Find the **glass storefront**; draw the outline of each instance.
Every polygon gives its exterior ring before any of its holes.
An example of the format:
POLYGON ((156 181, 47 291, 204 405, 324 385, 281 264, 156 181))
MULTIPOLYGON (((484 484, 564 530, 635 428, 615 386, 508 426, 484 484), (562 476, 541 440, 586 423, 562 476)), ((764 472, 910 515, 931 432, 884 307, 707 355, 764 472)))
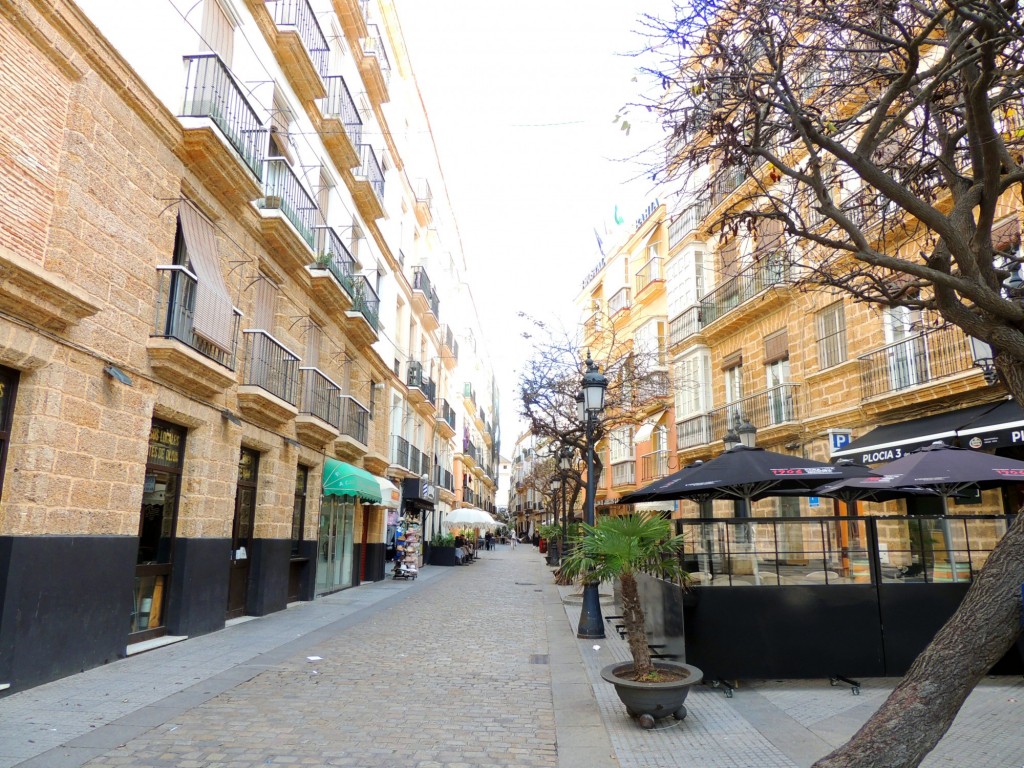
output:
POLYGON ((172 568, 173 548, 186 432, 184 428, 154 419, 152 424, 140 516, 137 561, 134 584, 134 598, 130 624, 131 641, 135 642, 164 634, 164 610, 168 585, 172 568))
POLYGON ((353 534, 355 514, 355 497, 330 495, 324 497, 321 505, 316 576, 316 594, 321 595, 352 586, 353 578, 353 534))

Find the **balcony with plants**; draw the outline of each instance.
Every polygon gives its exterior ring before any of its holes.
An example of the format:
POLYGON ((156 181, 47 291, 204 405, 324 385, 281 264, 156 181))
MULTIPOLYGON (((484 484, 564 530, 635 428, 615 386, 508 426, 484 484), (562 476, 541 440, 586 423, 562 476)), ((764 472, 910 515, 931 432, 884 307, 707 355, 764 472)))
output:
POLYGON ((287 159, 280 157, 272 157, 265 160, 263 196, 256 203, 261 215, 261 229, 269 247, 275 252, 279 264, 292 274, 304 269, 315 261, 314 247, 315 241, 314 227, 319 217, 319 210, 313 198, 296 175, 287 159))
POLYGON ((355 260, 334 229, 326 226, 319 226, 314 229, 315 261, 308 267, 313 291, 318 302, 333 312, 341 314, 351 309, 353 304, 355 260))
POLYGON ((229 207, 244 204, 260 196, 267 142, 267 131, 242 89, 216 53, 185 56, 186 82, 181 118, 184 128, 183 145, 189 159, 189 166, 212 191, 229 207))
POLYGON ((198 277, 185 267, 178 265, 157 266, 157 289, 154 323, 147 346, 147 352, 152 368, 161 378, 206 396, 211 396, 221 392, 236 382, 235 370, 241 314, 228 300, 211 291, 200 288, 198 277))
POLYGON ((258 423, 277 427, 296 417, 298 410, 299 357, 289 350, 264 329, 249 329, 242 332, 245 338, 245 363, 243 383, 238 392, 238 407, 250 418, 258 423))

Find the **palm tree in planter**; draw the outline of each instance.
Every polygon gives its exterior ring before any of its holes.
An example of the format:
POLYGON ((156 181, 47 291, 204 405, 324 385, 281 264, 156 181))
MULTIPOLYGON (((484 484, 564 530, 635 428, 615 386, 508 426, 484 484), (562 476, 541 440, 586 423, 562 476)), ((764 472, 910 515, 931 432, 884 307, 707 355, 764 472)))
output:
POLYGON ((689 578, 678 557, 685 539, 679 535, 672 535, 669 521, 657 515, 634 514, 602 518, 596 526, 582 525, 582 533, 556 573, 560 584, 568 584, 582 578, 603 581, 619 580, 623 614, 622 618, 633 662, 611 664, 602 670, 602 677, 614 685, 630 716, 638 718, 642 728, 653 728, 655 719, 672 715, 681 721, 686 715, 684 702, 690 686, 702 681, 702 672, 695 667, 678 662, 651 658, 645 628, 645 617, 638 590, 637 573, 644 573, 678 583, 685 588, 689 578))

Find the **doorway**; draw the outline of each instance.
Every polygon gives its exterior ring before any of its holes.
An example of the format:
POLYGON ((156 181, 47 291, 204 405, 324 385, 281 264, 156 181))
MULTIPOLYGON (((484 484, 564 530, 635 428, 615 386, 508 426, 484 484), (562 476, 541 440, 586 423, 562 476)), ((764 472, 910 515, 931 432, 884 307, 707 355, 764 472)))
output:
POLYGON ((232 619, 245 615, 250 572, 250 563, 255 515, 259 462, 259 452, 243 447, 240 455, 235 507, 231 540, 231 560, 229 580, 228 601, 226 619, 232 619))
POLYGON ((355 508, 354 497, 329 495, 323 498, 321 505, 318 546, 318 555, 316 575, 316 595, 323 595, 352 586, 353 580, 353 552, 355 508))

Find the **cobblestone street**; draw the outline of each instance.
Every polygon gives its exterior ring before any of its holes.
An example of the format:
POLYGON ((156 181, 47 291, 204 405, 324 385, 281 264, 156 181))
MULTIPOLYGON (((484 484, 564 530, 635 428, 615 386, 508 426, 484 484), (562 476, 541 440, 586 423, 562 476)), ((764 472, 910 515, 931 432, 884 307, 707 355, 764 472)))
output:
MULTIPOLYGON (((687 702, 691 714, 684 722, 660 721, 655 731, 641 731, 624 713, 611 688, 599 680, 600 666, 628 655, 618 637, 578 642, 573 634, 579 603, 552 583, 549 570, 533 547, 487 552, 470 568, 424 568, 417 582, 384 581, 344 592, 0 699, 0 765, 33 768, 246 768, 250 766, 400 766, 412 768, 502 766, 747 768, 807 766, 851 735, 890 691, 894 680, 868 680, 859 698, 825 681, 743 682, 732 700, 711 687, 698 687, 687 702)), ((984 680, 926 766, 978 766, 1009 768, 1024 765, 1024 730, 1020 729, 1024 684, 1017 678, 984 680)))

